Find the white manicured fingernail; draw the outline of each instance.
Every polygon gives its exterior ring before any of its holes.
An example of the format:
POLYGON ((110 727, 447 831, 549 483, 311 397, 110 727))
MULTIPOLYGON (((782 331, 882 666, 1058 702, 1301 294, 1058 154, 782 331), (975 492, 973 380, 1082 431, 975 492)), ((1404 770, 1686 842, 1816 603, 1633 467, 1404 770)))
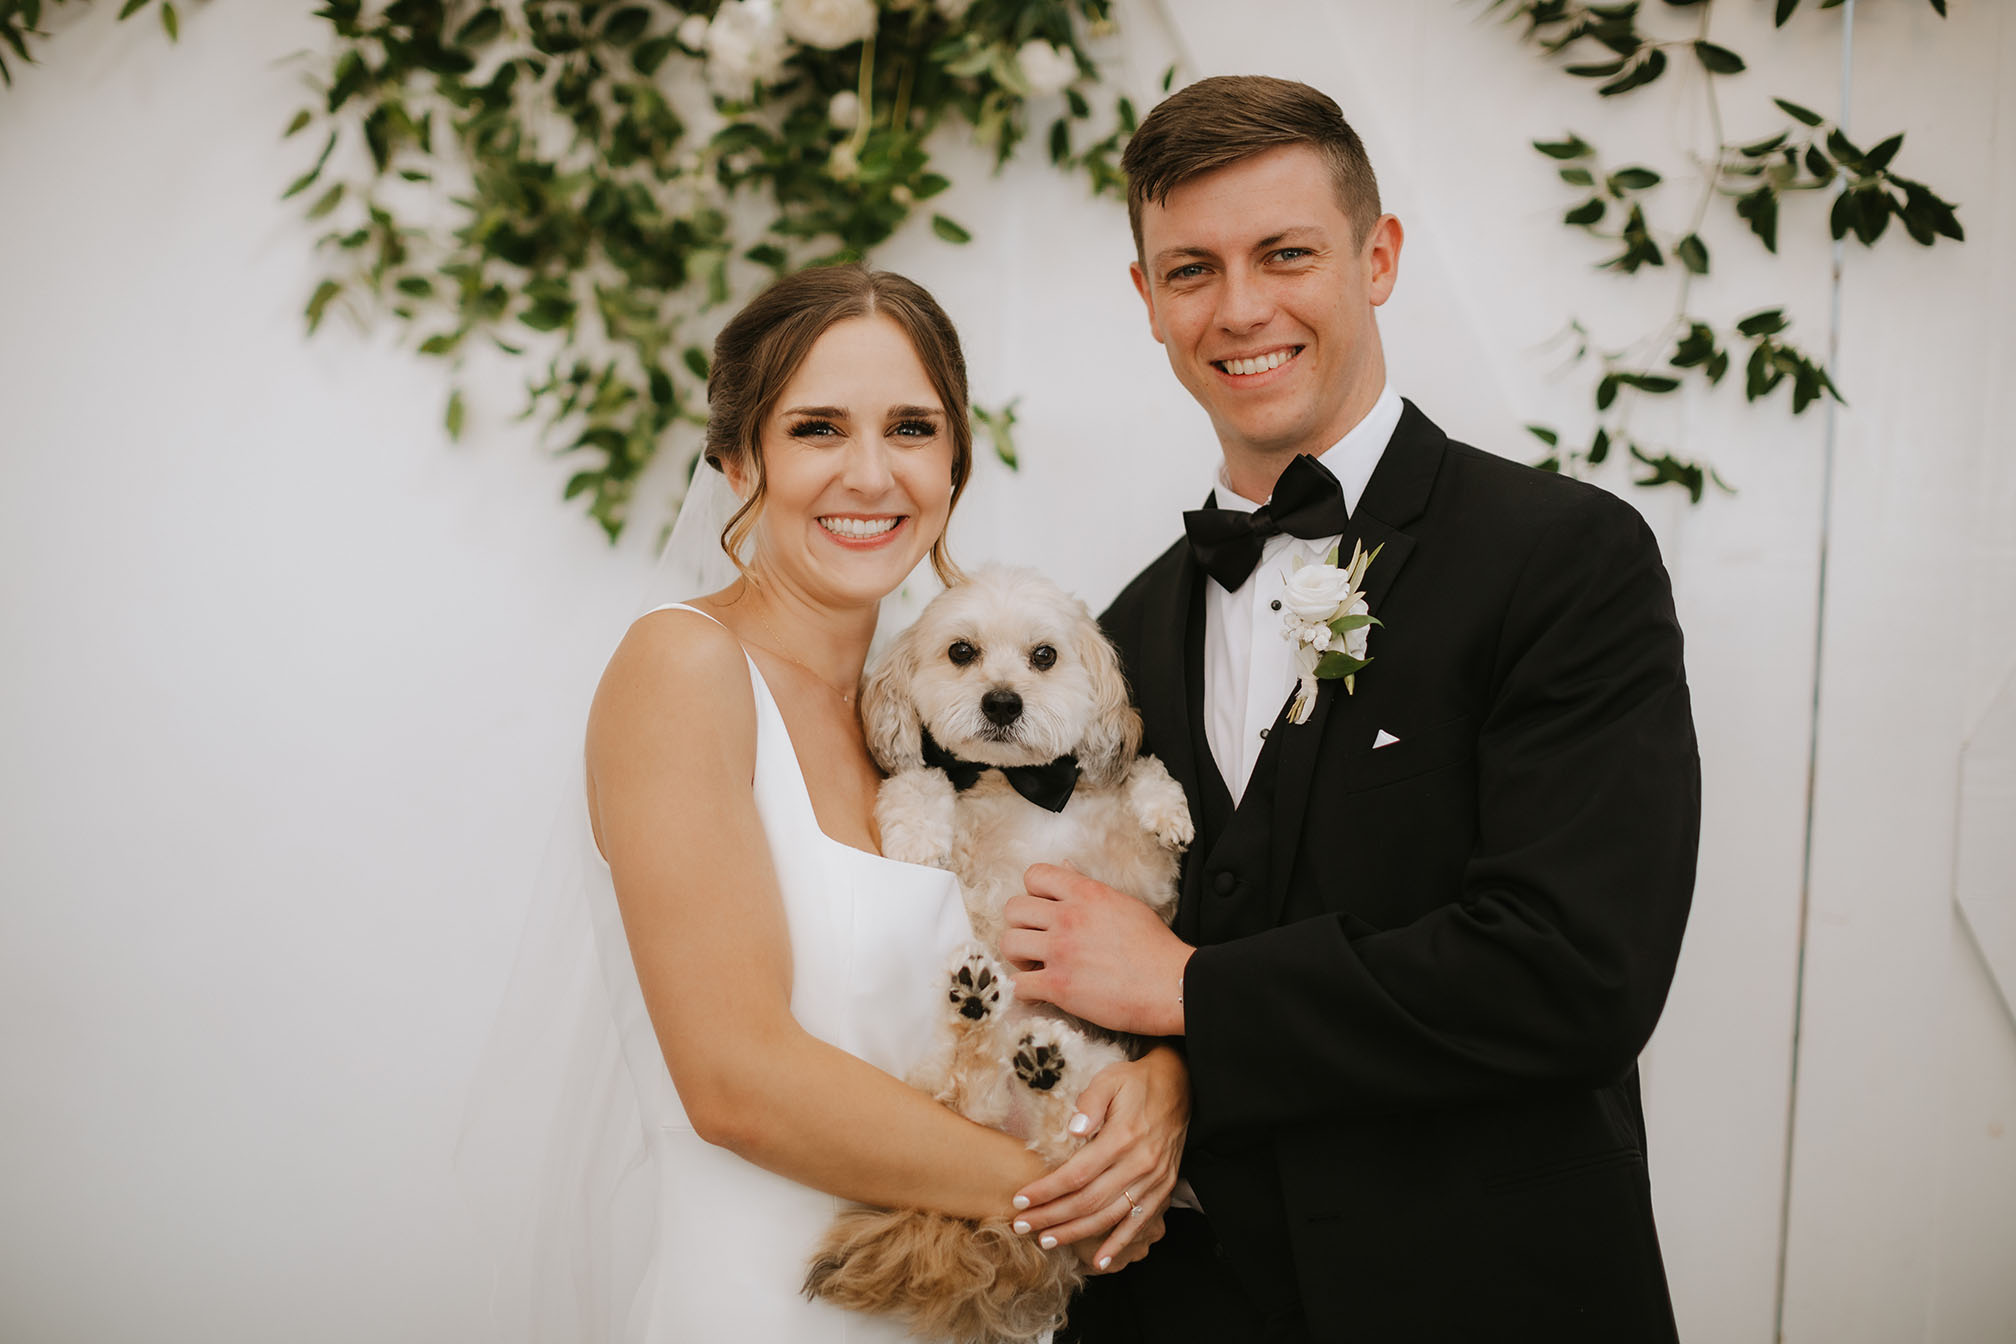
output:
POLYGON ((1068 1131, 1074 1135, 1083 1135, 1089 1127, 1089 1116, 1079 1113, 1073 1116, 1068 1125, 1068 1131))
POLYGON ((1019 1211, 1027 1209, 1030 1205, 1030 1200, 1025 1195, 1016 1195, 1012 1202, 1015 1209, 1019 1211))
POLYGON ((1026 1220, 1016 1220, 1012 1225, 1013 1229, 1017 1234, 1026 1235, 1031 1231, 1031 1226, 1026 1220))
POLYGON ((1039 1243, 1043 1249, 1047 1250, 1055 1248, 1058 1244, 1055 1236, 1046 1233, 1040 1238, 1039 1243))
POLYGON ((1112 1259, 1111 1255, 1099 1258, 1097 1263, 1097 1267, 1102 1270, 1108 1269, 1112 1259))

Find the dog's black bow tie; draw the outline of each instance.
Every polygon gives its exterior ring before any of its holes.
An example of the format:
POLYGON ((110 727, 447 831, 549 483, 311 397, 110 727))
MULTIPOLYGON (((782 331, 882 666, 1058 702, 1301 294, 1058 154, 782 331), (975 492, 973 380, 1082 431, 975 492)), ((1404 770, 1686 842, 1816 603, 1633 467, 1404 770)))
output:
POLYGON ((1072 794, 1080 771, 1075 756, 1066 754, 1044 764, 1002 767, 966 760, 955 756, 938 744, 928 731, 922 732, 922 754, 925 765, 945 771, 957 793, 967 790, 989 769, 1000 769, 1017 793, 1030 802, 1054 813, 1062 813, 1072 794))
POLYGON ((1339 481, 1313 457, 1305 454, 1296 456, 1282 472, 1269 502, 1250 513, 1214 507, 1185 512, 1184 523, 1190 546, 1199 563, 1226 591, 1237 591, 1259 562, 1266 539, 1284 533, 1306 539, 1340 535, 1348 525, 1349 515, 1339 481))

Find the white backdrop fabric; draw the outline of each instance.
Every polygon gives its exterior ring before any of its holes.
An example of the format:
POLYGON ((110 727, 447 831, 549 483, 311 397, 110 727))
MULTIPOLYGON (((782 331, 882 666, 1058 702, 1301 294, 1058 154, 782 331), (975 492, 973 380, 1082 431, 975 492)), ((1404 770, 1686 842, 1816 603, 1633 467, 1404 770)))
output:
MULTIPOLYGON (((62 32, 0 98, 0 741, 0 1337, 50 1344, 483 1339, 484 1255, 450 1166, 462 1097, 498 997, 594 680, 646 581, 659 518, 647 514, 614 549, 557 498, 570 466, 539 450, 508 374, 478 370, 463 444, 439 431, 445 374, 336 315, 309 341, 299 311, 317 276, 310 226, 276 196, 312 149, 277 134, 304 94, 294 53, 321 41, 308 7, 216 0, 185 13, 178 47, 107 2, 51 20, 62 32)), ((2002 4, 1955 0, 1944 23, 1910 0, 1862 3, 1845 73, 1838 11, 1771 30, 1768 5, 1727 2, 1711 35, 1752 60, 1724 95, 1761 136, 1779 127, 1770 93, 1843 117, 1852 132, 1908 132, 1898 168, 1961 200, 1965 246, 1849 248, 1836 290, 1819 199, 1788 204, 1777 261, 1718 214, 1695 307, 1719 321, 1783 302, 1807 350, 1835 346, 1850 407, 1832 418, 1690 394, 1637 423, 1715 464, 1740 490, 1698 508, 1603 477, 1649 516, 1676 580, 1703 747, 1707 803, 1699 891, 1678 982, 1645 1064, 1656 1199, 1685 1338, 1767 1344, 1783 1307, 1785 1338, 1833 1344, 1997 1340, 2016 1313, 2016 1029, 1951 905, 1959 748, 2016 661, 2016 477, 2006 439, 2016 267, 2016 20, 2002 4)), ((1332 92, 1364 135, 1407 236, 1399 292, 1381 316, 1396 384, 1459 439, 1526 456, 1525 421, 1587 429, 1584 391, 1543 347, 1573 313, 1615 344, 1664 311, 1671 277, 1598 275, 1601 247, 1559 227, 1568 196, 1527 142, 1577 128, 1601 145, 1648 144, 1669 160, 1701 131, 1693 72, 1611 107, 1529 55, 1475 3, 1125 3, 1114 77, 1148 102, 1161 68, 1299 76, 1332 92)), ((959 184, 942 205, 978 236, 958 250, 913 227, 876 258, 932 287, 961 325, 982 404, 1020 397, 1022 470, 983 461, 953 534, 961 560, 1034 560, 1097 606, 1171 540, 1214 460, 1209 426, 1172 380, 1128 283, 1125 212, 1030 158, 992 176, 975 153, 946 144, 959 184)))

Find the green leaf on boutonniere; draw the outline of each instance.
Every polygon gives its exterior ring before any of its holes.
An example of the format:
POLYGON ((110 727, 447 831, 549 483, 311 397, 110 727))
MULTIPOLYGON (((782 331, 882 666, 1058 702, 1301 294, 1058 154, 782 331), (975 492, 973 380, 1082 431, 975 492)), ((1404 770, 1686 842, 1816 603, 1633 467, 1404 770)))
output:
POLYGON ((1328 627, 1335 635, 1342 636, 1352 630, 1362 628, 1369 625, 1380 625, 1379 621, 1368 613, 1342 616, 1328 623, 1328 627))
POLYGON ((1322 680, 1332 680, 1352 676, 1370 663, 1371 659, 1355 659, 1344 653, 1334 651, 1323 654, 1316 664, 1313 675, 1322 680))

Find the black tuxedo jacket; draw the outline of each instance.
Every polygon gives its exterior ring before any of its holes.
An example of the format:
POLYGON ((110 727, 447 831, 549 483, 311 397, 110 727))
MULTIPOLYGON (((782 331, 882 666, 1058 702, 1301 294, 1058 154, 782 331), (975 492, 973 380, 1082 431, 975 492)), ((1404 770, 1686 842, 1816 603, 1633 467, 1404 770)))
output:
POLYGON ((1635 1064, 1666 997, 1694 884, 1700 773, 1669 580, 1640 515, 1608 492, 1453 443, 1409 402, 1342 542, 1383 547, 1364 580, 1376 626, 1353 695, 1326 681, 1306 724, 1275 723, 1236 811, 1205 745, 1202 716, 1203 575, 1182 542, 1151 564, 1101 618, 1122 653, 1145 724, 1145 744, 1184 786, 1200 833, 1185 861, 1177 931, 1198 947, 1186 974, 1187 1051, 1195 1108, 1184 1165, 1226 1259, 1277 1321, 1298 1315, 1306 1338, 1372 1344, 1672 1340, 1674 1329, 1652 1217, 1635 1064))

